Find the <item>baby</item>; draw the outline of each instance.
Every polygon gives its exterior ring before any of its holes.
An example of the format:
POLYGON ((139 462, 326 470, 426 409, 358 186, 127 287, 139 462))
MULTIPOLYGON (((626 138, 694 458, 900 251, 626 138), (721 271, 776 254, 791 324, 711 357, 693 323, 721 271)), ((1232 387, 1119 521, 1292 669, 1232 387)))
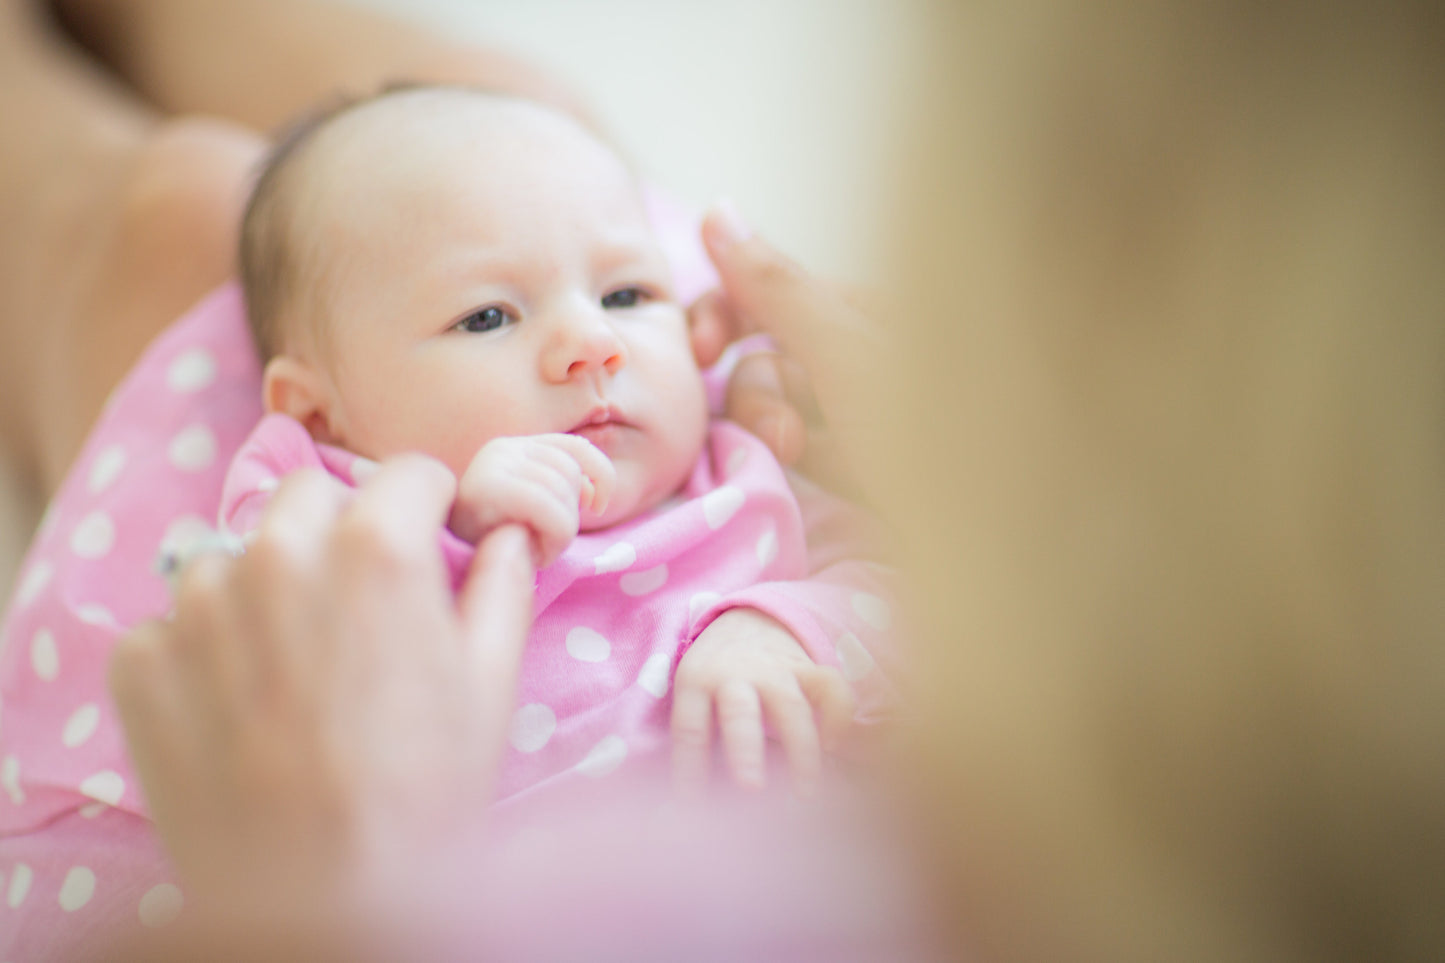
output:
POLYGON ((412 87, 337 110, 283 144, 261 176, 247 211, 242 238, 242 276, 253 334, 264 362, 264 418, 228 471, 221 519, 234 532, 252 529, 280 476, 309 465, 356 485, 375 461, 402 452, 421 451, 446 463, 460 483, 442 550, 458 581, 478 541, 500 524, 526 526, 539 564, 534 626, 524 658, 501 796, 514 798, 548 784, 672 757, 678 777, 694 783, 707 775, 715 725, 730 772, 745 787, 766 781, 765 722, 781 745, 800 791, 811 791, 820 777, 824 744, 886 701, 888 685, 873 665, 890 618, 878 566, 863 561, 847 523, 850 508, 810 487, 796 491, 763 444, 729 422, 712 422, 667 259, 654 236, 635 178, 616 154, 571 118, 534 104, 463 89, 412 87))

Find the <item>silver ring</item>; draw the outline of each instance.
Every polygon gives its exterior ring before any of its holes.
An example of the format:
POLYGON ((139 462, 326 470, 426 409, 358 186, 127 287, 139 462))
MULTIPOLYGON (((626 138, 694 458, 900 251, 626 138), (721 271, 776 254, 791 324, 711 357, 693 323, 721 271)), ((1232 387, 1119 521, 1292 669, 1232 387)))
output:
POLYGON ((174 595, 182 572, 191 561, 203 555, 219 553, 236 559, 245 553, 245 542, 239 537, 227 531, 209 530, 186 540, 184 544, 175 546, 163 545, 158 552, 153 564, 154 571, 166 580, 170 592, 174 595))

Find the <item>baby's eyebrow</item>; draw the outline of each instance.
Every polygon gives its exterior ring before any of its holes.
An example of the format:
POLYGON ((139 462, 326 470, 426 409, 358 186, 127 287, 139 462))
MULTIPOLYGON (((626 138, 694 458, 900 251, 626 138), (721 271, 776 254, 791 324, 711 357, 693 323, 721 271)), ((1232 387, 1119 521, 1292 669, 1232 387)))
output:
POLYGON ((611 241, 598 246, 594 251, 593 266, 595 270, 604 271, 633 266, 649 269, 665 269, 667 264, 666 260, 657 244, 649 239, 643 238, 611 241))
POLYGON ((509 253, 503 248, 453 248, 430 259, 423 270, 427 280, 448 280, 467 281, 514 277, 530 266, 528 260, 509 253))

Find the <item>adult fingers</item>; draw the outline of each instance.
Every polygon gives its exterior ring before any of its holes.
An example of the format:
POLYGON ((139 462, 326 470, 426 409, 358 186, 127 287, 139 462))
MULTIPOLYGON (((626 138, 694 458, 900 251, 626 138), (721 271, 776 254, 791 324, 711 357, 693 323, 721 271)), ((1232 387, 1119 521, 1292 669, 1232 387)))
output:
POLYGON ((719 274, 722 290, 735 319, 732 328, 742 334, 760 330, 771 335, 787 354, 801 361, 816 375, 820 335, 825 325, 835 325, 857 312, 832 286, 815 278, 748 229, 731 205, 719 204, 704 217, 702 235, 706 249, 719 274))
POLYGON ((673 776, 675 788, 684 795, 696 795, 705 788, 709 774, 713 711, 711 694, 707 691, 693 686, 675 686, 671 726, 673 745, 673 776))
POLYGON ((458 602, 466 643, 468 663, 480 705, 488 707, 486 729, 495 735, 495 749, 499 751, 511 710, 520 658, 531 626, 535 574, 528 531, 520 525, 503 525, 492 532, 479 544, 458 602))
POLYGON ((747 356, 739 361, 728 384, 726 410, 729 417, 763 441, 783 464, 790 465, 797 462, 807 447, 807 426, 803 417, 788 398, 780 356, 765 352, 747 356))
POLYGON ((240 595, 252 601, 232 613, 250 627, 253 644, 222 647, 216 639, 209 644, 219 658, 252 660, 250 670, 271 675, 279 664, 275 655, 287 640, 309 631, 309 613, 295 603, 297 585, 314 584, 330 530, 351 494, 342 483, 320 470, 308 469, 288 475, 267 505, 255 533, 233 573, 240 595))
MULTIPOLYGON (((143 789, 151 815, 174 859, 174 833, 182 831, 189 817, 187 799, 193 784, 176 774, 193 772, 197 759, 209 755, 203 730, 211 727, 198 719, 197 710, 206 711, 212 706, 179 670, 174 651, 175 629, 172 624, 155 621, 142 623, 120 638, 113 649, 108 668, 108 685, 136 774, 143 789)), ((187 876, 194 867, 177 863, 178 870, 187 876)))
POLYGON ((343 484, 320 469, 303 469, 287 476, 266 506, 257 528, 257 533, 247 551, 248 558, 257 558, 257 542, 268 543, 259 550, 264 554, 278 547, 290 553, 310 553, 322 544, 324 536, 350 496, 343 484))
POLYGON ((880 412, 878 391, 896 376, 896 363, 888 342, 877 325, 834 285, 815 278, 761 239, 752 235, 729 207, 721 205, 709 213, 703 223, 703 241, 718 272, 725 295, 742 328, 767 332, 789 357, 801 363, 809 375, 818 405, 846 449, 848 464, 867 490, 876 490, 877 478, 866 479, 858 473, 869 463, 869 452, 887 438, 887 421, 880 412))
POLYGON ((205 737, 214 737, 223 720, 235 717, 248 699, 258 673, 257 662, 269 658, 253 648, 235 643, 237 621, 253 618, 232 599, 238 564, 233 558, 213 552, 190 560, 182 569, 175 591, 174 611, 165 634, 151 642, 153 658, 170 662, 170 671, 181 681, 177 700, 190 702, 193 725, 205 737))
POLYGON ((731 681, 721 686, 716 695, 718 724, 728 764, 737 783, 747 788, 761 788, 766 784, 765 763, 765 742, 761 699, 753 685, 739 681, 731 681))
POLYGON ((718 290, 711 290, 699 297, 688 310, 688 327, 692 349, 699 368, 707 368, 716 363, 728 345, 743 335, 741 321, 730 309, 725 296, 718 290))
POLYGON ((177 711, 184 699, 186 688, 177 678, 172 644, 175 628, 159 621, 143 622, 121 637, 113 648, 108 668, 108 685, 124 731, 142 738, 131 738, 131 755, 141 775, 161 770, 172 752, 172 745, 186 728, 173 725, 182 714, 177 711))
POLYGON ((416 565, 424 570, 439 570, 443 564, 436 546, 437 533, 446 521, 456 494, 457 480, 441 462, 422 455, 405 455, 387 460, 365 483, 338 523, 337 548, 343 558, 365 559, 372 563, 392 562, 404 570, 416 565))

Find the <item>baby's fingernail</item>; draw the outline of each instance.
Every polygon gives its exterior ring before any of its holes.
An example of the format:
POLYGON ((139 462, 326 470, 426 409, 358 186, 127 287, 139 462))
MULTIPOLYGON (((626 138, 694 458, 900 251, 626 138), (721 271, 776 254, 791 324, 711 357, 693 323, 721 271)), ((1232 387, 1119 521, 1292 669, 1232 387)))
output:
POLYGON ((713 239, 717 247, 724 249, 752 238, 753 233, 731 199, 723 198, 714 207, 711 222, 713 239))

